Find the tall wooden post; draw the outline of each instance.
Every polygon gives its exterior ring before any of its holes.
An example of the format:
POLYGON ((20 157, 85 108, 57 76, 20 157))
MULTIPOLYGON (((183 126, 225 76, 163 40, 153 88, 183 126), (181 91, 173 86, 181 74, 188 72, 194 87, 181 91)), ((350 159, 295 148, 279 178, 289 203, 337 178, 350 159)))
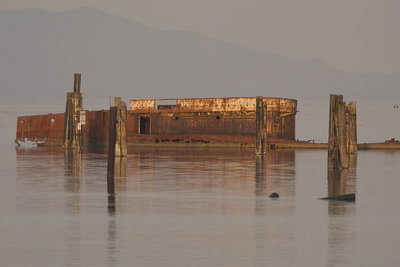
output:
POLYGON ((329 124, 329 132, 328 155, 328 166, 338 169, 347 169, 349 166, 349 160, 347 148, 347 140, 345 118, 345 106, 342 95, 330 95, 330 101, 329 124))
POLYGON ((82 109, 82 95, 80 92, 81 74, 77 73, 74 76, 74 93, 67 93, 66 110, 65 115, 64 132, 64 136, 63 147, 69 149, 73 149, 77 151, 81 150, 82 143, 81 132, 81 126, 80 122, 79 113, 82 109))
POLYGON ((357 152, 357 125, 356 106, 356 102, 350 102, 349 104, 345 105, 346 129, 347 147, 348 154, 356 154, 357 152))
POLYGON ((121 101, 121 98, 117 97, 114 100, 114 106, 110 107, 110 116, 109 133, 108 154, 107 177, 107 190, 109 194, 115 194, 115 174, 119 177, 123 176, 125 172, 126 164, 127 149, 126 130, 126 126, 127 110, 125 102, 121 101))
POLYGON ((266 104, 262 96, 257 96, 256 99, 256 136, 255 147, 255 151, 257 155, 264 154, 266 151, 266 141, 267 137, 266 132, 266 104))
POLYGON ((74 76, 74 93, 80 93, 81 81, 81 74, 79 73, 75 73, 74 76))
POLYGON ((127 108, 125 102, 121 101, 121 97, 115 97, 114 100, 114 106, 118 107, 117 112, 117 118, 116 133, 115 156, 118 157, 123 157, 127 156, 127 149, 126 130, 127 108))
POLYGON ((115 192, 114 178, 115 160, 115 151, 116 137, 116 133, 117 115, 118 107, 110 107, 110 114, 109 133, 108 152, 107 173, 107 190, 108 194, 113 195, 115 192))

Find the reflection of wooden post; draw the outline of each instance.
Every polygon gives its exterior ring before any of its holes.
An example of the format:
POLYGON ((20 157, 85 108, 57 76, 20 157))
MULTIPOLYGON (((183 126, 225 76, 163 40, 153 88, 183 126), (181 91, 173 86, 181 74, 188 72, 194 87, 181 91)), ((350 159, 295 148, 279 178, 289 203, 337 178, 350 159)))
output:
MULTIPOLYGON (((356 172, 357 158, 357 154, 349 154, 349 168, 347 169, 328 168, 328 197, 323 198, 321 199, 336 200, 351 201, 355 201, 356 181, 356 172)), ((336 205, 329 204, 329 214, 336 214, 342 211, 342 209, 335 209, 336 205)))
POLYGON ((266 104, 264 101, 263 97, 257 95, 256 100, 256 134, 255 151, 257 155, 264 154, 266 151, 266 138, 267 140, 266 131, 266 104))
POLYGON ((126 172, 127 164, 126 166, 127 161, 127 157, 120 157, 116 156, 115 159, 115 166, 114 164, 115 169, 114 173, 115 189, 116 192, 121 192, 126 191, 126 172))
POLYGON ((255 192, 256 196, 265 196, 266 194, 266 155, 262 154, 260 155, 256 155, 255 160, 255 192))
POLYGON ((115 215, 116 209, 115 196, 114 194, 110 194, 108 197, 108 211, 109 215, 115 215))
POLYGON ((328 156, 328 166, 338 169, 347 168, 349 167, 349 163, 347 147, 346 131, 345 118, 345 106, 342 95, 330 95, 330 102, 329 125, 329 133, 328 156))
POLYGON ((66 110, 65 114, 64 133, 64 140, 63 144, 64 148, 73 149, 79 151, 81 150, 82 143, 81 136, 81 127, 79 119, 79 113, 82 108, 82 95, 80 92, 81 74, 74 74, 74 93, 67 93, 66 110))
POLYGON ((107 193, 113 195, 115 192, 114 179, 115 157, 116 132, 117 116, 118 107, 110 107, 110 115, 109 132, 108 153, 107 174, 107 193))
POLYGON ((351 154, 356 154, 357 152, 357 128, 356 107, 356 102, 351 102, 345 106, 346 126, 347 152, 351 154))

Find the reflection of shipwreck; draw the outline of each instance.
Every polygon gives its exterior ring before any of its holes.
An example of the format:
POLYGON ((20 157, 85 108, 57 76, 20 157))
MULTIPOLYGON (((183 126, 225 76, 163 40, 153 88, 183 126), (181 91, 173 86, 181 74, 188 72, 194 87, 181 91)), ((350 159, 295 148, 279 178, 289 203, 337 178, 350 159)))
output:
MULTIPOLYGON (((127 113, 127 140, 129 144, 174 143, 199 143, 245 145, 254 145, 255 139, 256 98, 243 97, 239 98, 207 98, 163 100, 150 99, 144 100, 130 100, 130 109, 127 113)), ((44 145, 55 145, 60 147, 63 143, 65 122, 65 113, 18 117, 16 141, 22 143, 25 139, 33 141, 44 142, 44 145)), ((295 118, 297 107, 297 101, 292 99, 276 98, 263 98, 267 105, 267 121, 266 126, 267 134, 270 140, 276 139, 295 140, 295 118)), ((98 111, 80 111, 76 119, 79 121, 82 133, 82 141, 84 145, 105 145, 108 139, 109 115, 109 110, 100 110, 98 111)))

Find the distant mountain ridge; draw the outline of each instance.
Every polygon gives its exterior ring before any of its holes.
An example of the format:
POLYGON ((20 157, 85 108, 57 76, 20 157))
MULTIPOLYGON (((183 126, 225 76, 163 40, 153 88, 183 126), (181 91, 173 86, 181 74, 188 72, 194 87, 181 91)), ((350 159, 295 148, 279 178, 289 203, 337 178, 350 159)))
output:
POLYGON ((299 98, 315 98, 326 97, 331 93, 343 93, 347 98, 389 98, 400 97, 400 73, 387 74, 369 73, 346 73, 328 66, 316 60, 296 61, 271 53, 265 53, 205 37, 195 33, 171 30, 161 31, 121 17, 111 15, 89 8, 81 8, 63 13, 56 13, 40 9, 25 9, 0 12, 0 90, 2 95, 48 95, 61 96, 72 89, 74 72, 82 72, 82 90, 85 96, 119 96, 135 98, 160 97, 203 97, 226 96, 253 96, 257 95, 299 98))

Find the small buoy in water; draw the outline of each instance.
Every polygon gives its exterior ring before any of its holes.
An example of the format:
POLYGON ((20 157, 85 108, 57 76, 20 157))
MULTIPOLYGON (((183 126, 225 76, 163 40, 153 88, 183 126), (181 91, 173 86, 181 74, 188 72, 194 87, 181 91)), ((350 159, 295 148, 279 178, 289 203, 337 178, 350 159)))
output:
POLYGON ((399 107, 396 103, 394 106, 394 108, 398 108, 399 107))
POLYGON ((361 122, 358 124, 361 126, 363 126, 363 123, 361 122))
POLYGON ((272 193, 268 196, 271 198, 279 198, 279 194, 275 192, 272 193))

